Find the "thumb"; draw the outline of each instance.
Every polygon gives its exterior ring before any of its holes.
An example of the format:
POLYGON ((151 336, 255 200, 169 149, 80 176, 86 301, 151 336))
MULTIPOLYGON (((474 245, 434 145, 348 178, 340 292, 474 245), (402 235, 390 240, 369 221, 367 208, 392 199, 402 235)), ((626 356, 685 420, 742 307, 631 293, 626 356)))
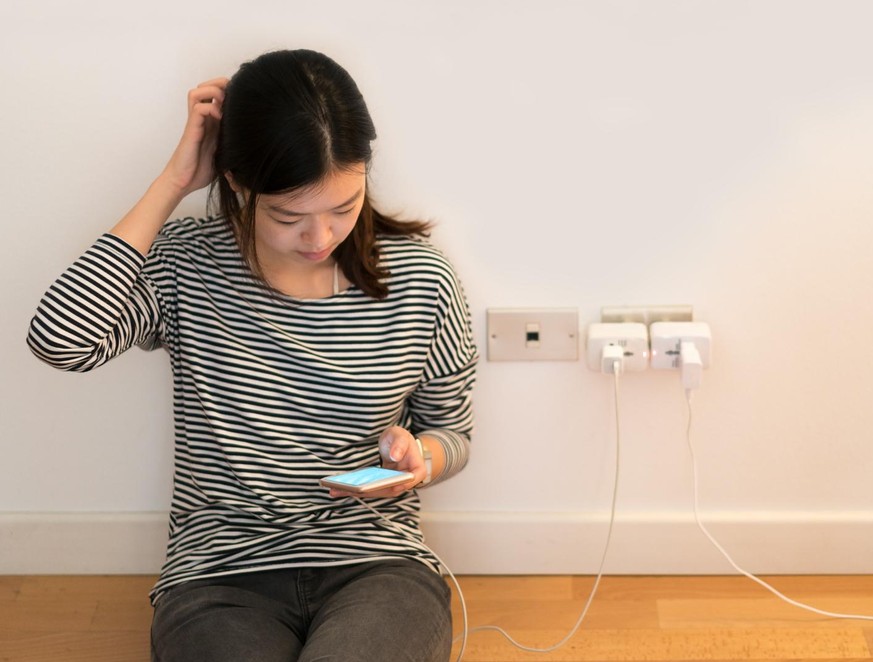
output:
POLYGON ((403 436, 395 434, 394 429, 390 429, 385 432, 380 440, 379 446, 380 452, 384 459, 394 462, 398 462, 405 454, 402 441, 403 436))

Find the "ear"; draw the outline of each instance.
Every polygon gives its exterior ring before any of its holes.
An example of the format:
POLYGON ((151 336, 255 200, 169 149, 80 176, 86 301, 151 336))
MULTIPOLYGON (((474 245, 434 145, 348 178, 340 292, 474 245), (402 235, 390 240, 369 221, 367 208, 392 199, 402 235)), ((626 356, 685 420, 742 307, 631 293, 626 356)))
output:
POLYGON ((237 193, 241 193, 242 189, 237 183, 234 178, 230 171, 225 171, 224 176, 228 182, 232 190, 237 193))

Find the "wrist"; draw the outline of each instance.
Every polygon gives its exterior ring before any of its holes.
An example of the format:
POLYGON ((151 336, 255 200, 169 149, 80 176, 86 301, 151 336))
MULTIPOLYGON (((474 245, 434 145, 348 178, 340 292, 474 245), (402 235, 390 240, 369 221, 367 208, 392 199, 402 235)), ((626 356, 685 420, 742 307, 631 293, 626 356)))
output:
POLYGON ((421 486, 427 486, 433 479, 433 468, 432 453, 430 449, 424 444, 420 438, 415 437, 415 441, 418 447, 420 454, 424 461, 426 469, 426 474, 424 479, 418 484, 421 486))
POLYGON ((167 205, 172 205, 173 210, 190 192, 185 187, 180 185, 165 169, 154 181, 150 187, 150 191, 155 195, 166 201, 167 205))
POLYGON ((466 436, 444 429, 429 429, 420 431, 419 436, 424 446, 432 452, 432 479, 430 485, 441 483, 458 473, 466 465, 469 454, 469 440, 466 436))

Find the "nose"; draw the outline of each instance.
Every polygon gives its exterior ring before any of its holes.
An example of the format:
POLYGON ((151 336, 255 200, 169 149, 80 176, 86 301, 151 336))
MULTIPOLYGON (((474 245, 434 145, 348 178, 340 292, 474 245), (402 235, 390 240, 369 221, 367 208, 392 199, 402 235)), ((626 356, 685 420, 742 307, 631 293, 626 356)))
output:
POLYGON ((329 220, 325 217, 321 216, 314 216, 308 220, 307 224, 304 230, 302 238, 308 247, 314 249, 318 250, 326 248, 330 243, 332 236, 332 232, 329 220))

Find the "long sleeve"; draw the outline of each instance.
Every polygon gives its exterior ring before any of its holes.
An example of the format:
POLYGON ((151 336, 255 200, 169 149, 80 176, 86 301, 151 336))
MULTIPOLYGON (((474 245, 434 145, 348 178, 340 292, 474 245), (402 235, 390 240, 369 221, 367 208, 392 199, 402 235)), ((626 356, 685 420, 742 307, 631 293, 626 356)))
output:
POLYGON ((101 237, 56 280, 44 295, 30 324, 27 342, 33 353, 43 361, 61 370, 84 372, 93 369, 135 345, 142 344, 159 336, 161 324, 157 296, 153 287, 140 274, 146 260, 140 253, 117 237, 107 234, 101 237))
POLYGON ((415 432, 435 439, 443 446, 446 462, 444 469, 430 485, 444 481, 461 471, 467 463, 473 426, 472 392, 475 381, 475 368, 478 356, 473 337, 469 309, 461 286, 453 271, 448 268, 441 282, 439 293, 439 305, 440 313, 428 357, 423 380, 409 400, 415 432))

